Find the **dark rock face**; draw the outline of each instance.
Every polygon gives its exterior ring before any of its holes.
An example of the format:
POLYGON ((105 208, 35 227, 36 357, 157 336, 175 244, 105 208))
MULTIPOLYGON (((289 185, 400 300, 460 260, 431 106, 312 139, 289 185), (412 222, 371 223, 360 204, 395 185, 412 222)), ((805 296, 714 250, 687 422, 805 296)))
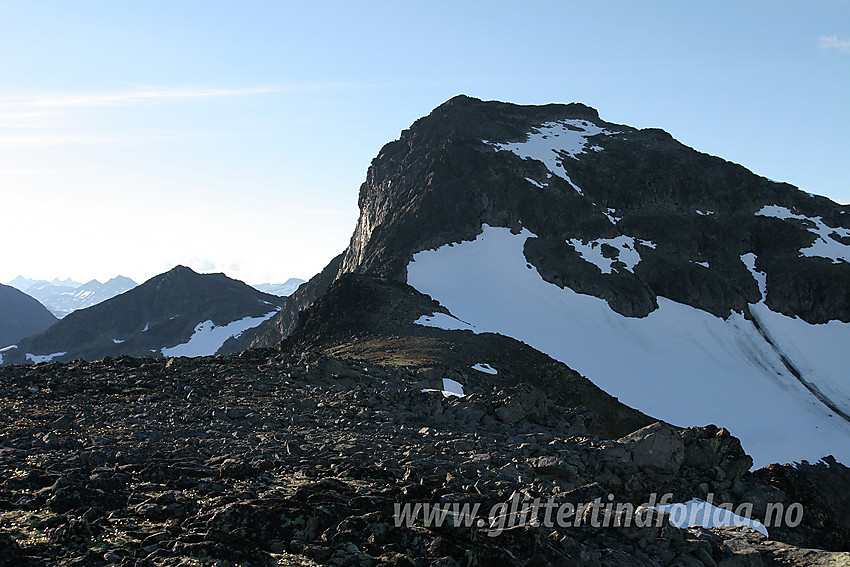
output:
POLYGON ((10 286, 0 284, 0 348, 14 344, 21 339, 39 333, 54 324, 57 320, 48 310, 35 299, 24 293, 10 286))
POLYGON ((282 302, 282 298, 263 293, 241 282, 228 278, 223 274, 198 274, 186 267, 178 266, 125 293, 91 307, 73 312, 46 331, 23 341, 5 357, 5 364, 27 362, 26 353, 41 355, 64 353, 52 359, 65 361, 80 358, 92 360, 110 356, 129 355, 140 356, 149 355, 162 356, 161 349, 185 343, 193 334, 197 325, 205 321, 211 321, 213 325, 221 326, 246 317, 260 317, 277 310, 282 302))
POLYGON ((281 309, 279 313, 267 322, 256 328, 245 333, 237 339, 229 342, 226 346, 229 352, 237 352, 249 347, 275 346, 284 338, 292 333, 298 322, 299 313, 305 309, 319 298, 328 288, 337 276, 342 255, 335 258, 318 274, 302 285, 292 294, 285 298, 281 298, 281 309))
MULTIPOLYGON (((771 465, 754 473, 755 478, 778 489, 791 501, 802 503, 806 512, 799 532, 806 532, 809 544, 826 549, 845 549, 850 541, 850 469, 829 457, 818 463, 813 464, 805 462, 796 464, 771 465)), ((785 534, 790 541, 801 540, 801 535, 785 534)))
MULTIPOLYGON (((361 272, 404 281, 413 252, 476 237, 483 223, 514 228, 525 227, 538 236, 527 244, 526 257, 549 282, 606 299, 615 311, 628 316, 644 316, 656 307, 656 297, 662 296, 723 316, 761 299, 756 282, 741 261, 742 255, 752 252, 758 257, 757 269, 767 272, 770 308, 817 324, 833 319, 850 321, 850 264, 798 254, 816 240, 809 221, 755 215, 766 205, 779 205, 806 217, 820 217, 827 226, 846 229, 850 224, 848 208, 758 176, 737 165, 694 151, 658 129, 639 130, 602 121, 593 109, 577 104, 529 107, 457 97, 415 123, 399 140, 386 145, 373 162, 360 194, 361 217, 341 266, 341 272, 361 272), (602 151, 586 151, 576 158, 562 154, 562 165, 581 194, 565 180, 551 175, 542 162, 494 149, 493 142, 524 142, 528 132, 546 123, 567 120, 583 120, 616 134, 589 137, 602 151), (636 245, 642 259, 632 271, 621 265, 607 275, 583 259, 568 240, 612 239, 625 234, 647 244, 636 245), (528 180, 546 180, 541 188, 528 180)), ((608 255, 614 258, 617 251, 609 245, 608 255)))

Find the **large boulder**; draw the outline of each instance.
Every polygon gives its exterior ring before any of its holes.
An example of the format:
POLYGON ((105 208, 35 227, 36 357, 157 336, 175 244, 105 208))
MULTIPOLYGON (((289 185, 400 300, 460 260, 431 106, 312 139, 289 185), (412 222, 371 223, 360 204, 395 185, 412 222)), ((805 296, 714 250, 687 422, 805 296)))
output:
POLYGON ((626 448, 634 464, 640 468, 648 467, 671 473, 677 473, 685 458, 685 444, 679 431, 673 427, 663 422, 656 422, 621 438, 617 442, 626 448))
POLYGON ((724 473, 724 478, 731 479, 737 478, 749 471, 753 464, 753 460, 743 449, 739 439, 733 436, 724 428, 719 428, 713 425, 702 427, 695 427, 684 430, 682 436, 685 446, 685 456, 683 465, 704 470, 712 469, 718 466, 724 473))

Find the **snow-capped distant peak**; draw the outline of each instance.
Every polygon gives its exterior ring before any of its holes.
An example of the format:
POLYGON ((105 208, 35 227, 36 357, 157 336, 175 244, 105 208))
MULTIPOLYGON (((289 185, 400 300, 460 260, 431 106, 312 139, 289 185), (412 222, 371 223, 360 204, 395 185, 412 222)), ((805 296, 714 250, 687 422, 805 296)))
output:
POLYGON ((54 278, 50 283, 53 285, 68 287, 77 288, 83 285, 82 283, 74 281, 70 277, 63 280, 57 279, 59 278, 54 278))
POLYGON ((265 293, 282 297, 288 296, 295 292, 306 280, 296 278, 290 278, 281 284, 275 284, 267 283, 251 285, 256 289, 265 293))
POLYGON ((82 284, 69 279, 63 280, 55 279, 50 282, 42 280, 35 281, 20 277, 15 280, 26 287, 25 292, 35 298, 51 311, 57 317, 62 318, 74 311, 93 306, 134 288, 137 284, 130 279, 122 276, 118 276, 103 284, 94 279, 82 284))

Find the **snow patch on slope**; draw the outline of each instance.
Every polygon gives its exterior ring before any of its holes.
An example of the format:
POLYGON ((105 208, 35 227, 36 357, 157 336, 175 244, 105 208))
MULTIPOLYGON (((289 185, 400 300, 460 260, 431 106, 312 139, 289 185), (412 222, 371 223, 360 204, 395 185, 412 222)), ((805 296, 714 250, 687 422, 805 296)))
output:
POLYGON ((414 323, 423 326, 435 327, 445 330, 469 330, 474 331, 475 327, 457 318, 447 314, 441 313, 434 313, 430 315, 424 315, 418 318, 414 323))
MULTIPOLYGON (((743 440, 744 447, 754 458, 756 466, 804 459, 815 461, 830 453, 843 462, 850 462, 850 425, 832 412, 791 374, 775 349, 762 337, 753 323, 737 312, 724 320, 704 311, 660 297, 658 309, 643 318, 628 318, 615 313, 604 300, 545 282, 535 269, 529 269, 523 250, 526 239, 535 236, 526 229, 516 236, 509 229, 484 226, 477 240, 417 253, 408 267, 408 283, 441 303, 459 319, 470 322, 475 332, 494 332, 516 338, 571 366, 621 401, 648 414, 683 427, 718 423, 743 440)), ((818 359, 821 353, 834 349, 828 360, 835 361, 850 350, 850 334, 834 334, 830 326, 813 326, 802 333, 792 320, 788 338, 803 333, 797 347, 809 359, 818 359), (820 350, 808 351, 808 341, 829 340, 820 350)), ((824 383, 841 382, 846 370, 823 379, 824 383)), ((830 362, 817 362, 823 370, 832 373, 839 369, 830 362)))
POLYGON ((617 217, 616 209, 612 208, 607 208, 607 211, 602 213, 607 217, 611 223, 615 225, 621 220, 622 220, 622 216, 617 217))
POLYGON ((836 240, 831 236, 835 233, 839 237, 850 237, 850 229, 842 227, 831 227, 825 224, 822 217, 809 217, 795 213, 785 207, 776 205, 766 205, 754 215, 787 220, 792 219, 814 224, 814 228, 806 228, 817 236, 813 244, 800 250, 801 254, 808 257, 819 257, 830 259, 835 263, 844 262, 850 262, 850 247, 836 240))
POLYGON ((3 355, 2 353, 18 348, 17 345, 11 345, 0 349, 0 365, 4 364, 3 363, 3 355))
POLYGON ((458 397, 462 398, 465 397, 463 386, 455 380, 445 378, 442 380, 443 384, 443 390, 427 389, 423 389, 422 393, 431 392, 436 392, 438 391, 442 393, 444 397, 458 397))
POLYGON ((493 375, 497 375, 498 371, 488 364, 482 363, 477 363, 470 368, 489 374, 493 375))
POLYGON ((29 353, 25 354, 26 359, 36 364, 41 363, 48 362, 52 362, 53 358, 65 355, 68 352, 58 352, 53 354, 43 355, 36 355, 29 353))
POLYGON ((530 178, 527 177, 524 179, 533 185, 541 189, 542 189, 547 186, 541 183, 530 178))
POLYGON ((711 527, 724 527, 747 526, 762 533, 765 537, 769 537, 767 529, 761 522, 735 514, 729 509, 717 507, 707 502, 697 499, 693 499, 685 503, 677 503, 666 505, 654 506, 650 508, 670 514, 670 523, 676 527, 682 529, 696 526, 711 527))
POLYGON ((544 163, 550 172, 560 177, 569 183, 579 194, 583 194, 581 189, 572 182, 562 164, 566 156, 575 159, 587 149, 594 151, 600 151, 604 149, 599 146, 587 147, 589 137, 601 134, 612 135, 620 132, 606 130, 588 121, 580 119, 566 119, 560 121, 544 123, 528 132, 526 141, 501 143, 482 140, 486 144, 491 146, 497 151, 509 151, 524 159, 533 159, 544 163))
POLYGON ((581 255, 584 260, 597 266, 605 275, 613 272, 613 263, 619 261, 625 263, 627 271, 633 271, 634 267, 641 261, 641 257, 636 247, 638 243, 651 248, 657 247, 654 243, 628 236, 621 235, 614 238, 600 238, 586 242, 579 239, 573 238, 567 241, 581 255), (602 253, 603 243, 617 249, 617 254, 609 258, 602 253))
POLYGON ((214 355, 224 344, 228 339, 238 337, 246 330, 256 327, 276 314, 277 310, 258 317, 246 317, 232 322, 223 326, 217 326, 210 320, 199 323, 194 329, 194 333, 187 342, 170 347, 161 348, 162 356, 175 357, 179 356, 192 357, 214 355))

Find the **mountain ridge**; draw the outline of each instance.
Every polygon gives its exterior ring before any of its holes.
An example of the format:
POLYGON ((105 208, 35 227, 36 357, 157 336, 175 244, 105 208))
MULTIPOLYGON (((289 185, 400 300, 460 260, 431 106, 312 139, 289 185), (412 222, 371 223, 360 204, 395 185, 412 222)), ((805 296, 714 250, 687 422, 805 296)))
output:
MULTIPOLYGON (((470 215, 468 191, 464 203, 450 203, 433 199, 424 216, 420 210, 427 195, 435 193, 429 187, 444 183, 450 193, 468 180, 451 168, 443 173, 443 181, 437 182, 429 168, 434 162, 445 162, 444 148, 457 145, 450 136, 461 137, 475 147, 462 149, 462 157, 476 165, 486 158, 486 145, 481 142, 487 124, 496 123, 500 137, 520 139, 536 124, 563 117, 563 111, 573 118, 598 120, 598 111, 580 103, 522 106, 493 101, 482 101, 459 94, 417 121, 396 140, 385 145, 373 160, 359 194, 358 203, 362 211, 350 243, 344 252, 336 276, 323 272, 311 279, 303 294, 293 293, 293 303, 309 303, 318 295, 315 288, 326 288, 333 279, 346 272, 368 273, 405 282, 407 265, 414 253, 452 242, 472 241, 480 232, 482 223, 508 227, 517 232, 523 227, 520 216, 536 206, 521 203, 514 195, 505 197, 511 206, 497 207, 492 198, 486 197, 494 177, 470 180, 486 196, 471 200, 474 213, 470 215), (417 138, 424 138, 427 145, 437 138, 441 153, 423 160, 410 159, 406 167, 403 162, 417 138), (496 117, 463 118, 459 123, 469 128, 468 132, 446 119, 446 114, 459 107, 459 112, 489 108, 496 117), (411 209, 426 219, 419 227, 393 225, 404 222, 411 209), (407 178, 407 172, 398 170, 402 165, 411 170, 413 179, 407 180, 408 188, 393 188, 393 178, 407 178), (428 222, 444 226, 438 234, 419 228, 428 222), (396 212, 391 210, 388 194, 403 203, 396 212), (507 116, 499 117, 499 110, 508 109, 507 116), (418 180, 417 175, 427 175, 427 180, 418 180)), ((627 274, 612 274, 629 293, 628 301, 605 297, 610 279, 593 274, 590 266, 580 263, 568 273, 547 264, 542 256, 553 251, 576 259, 577 250, 566 250, 561 243, 537 242, 531 252, 538 260, 545 279, 563 287, 567 283, 581 286, 579 292, 595 294, 612 301, 612 308, 626 314, 640 315, 650 312, 655 305, 653 294, 627 274)), ((679 151, 696 153, 701 160, 732 169, 735 176, 744 176, 768 191, 770 197, 787 197, 789 202, 809 210, 813 201, 829 208, 829 219, 833 224, 850 223, 850 206, 840 205, 826 198, 805 193, 787 183, 774 182, 718 157, 700 153, 674 140, 670 134, 655 128, 639 129, 598 121, 603 126, 645 133, 647 146, 673 144, 679 151)), ((610 203, 590 202, 556 176, 552 176, 567 204, 556 204, 546 218, 578 219, 575 237, 591 237, 603 234, 618 236, 621 229, 641 230, 641 224, 652 224, 653 218, 626 219, 631 225, 613 226, 610 203), (566 210, 568 204, 577 206, 575 211, 566 210)), ((685 282, 697 288, 707 287, 721 301, 704 301, 702 307, 717 315, 728 314, 733 307, 743 310, 750 301, 757 300, 758 288, 755 280, 738 257, 724 259, 723 269, 733 281, 694 281, 690 270, 685 270, 685 282)), ((795 239, 805 245, 807 236, 798 230, 790 237, 779 234, 785 227, 765 219, 749 237, 765 249, 774 237, 781 242, 795 239)), ((544 164, 517 158, 512 163, 514 175, 510 185, 523 188, 518 195, 529 196, 525 172, 531 170, 543 177, 550 174, 544 164)), ((850 321, 850 300, 845 301, 846 289, 840 285, 832 285, 818 292, 816 301, 828 300, 832 292, 836 298, 828 304, 841 321, 850 321)), ((716 212, 696 208, 700 204, 692 203, 694 208, 677 228, 692 222, 710 223, 716 212)), ((291 330, 297 310, 284 309, 276 319, 287 319, 265 325, 291 330)), ((658 276, 661 291, 679 297, 687 293, 685 284, 675 285, 658 276)), ((808 313, 805 305, 779 306, 786 313, 803 312, 814 322, 822 321, 825 313, 808 313)), ((800 281, 771 275, 772 283, 788 295, 800 281)), ((270 346, 284 337, 267 332, 264 340, 255 342, 253 346, 270 346)), ((583 181, 592 179, 589 167, 576 170, 583 181)), ((735 226, 736 218, 723 221, 717 230, 735 226)), ((807 284, 805 270, 796 270, 795 276, 807 284)), ((840 266, 839 283, 846 277, 847 266, 840 266)), ((750 197, 749 212, 757 213, 756 203, 750 197)), ((808 310, 812 310, 816 300, 807 297, 808 310)), ((576 160, 570 167, 580 167, 582 160, 576 160)), ((531 194, 532 201, 540 201, 540 195, 531 194)), ((484 166, 483 170, 493 173, 492 167, 484 166)), ((700 256, 687 261, 704 261, 700 256)))
POLYGON ((221 274, 199 274, 184 266, 178 266, 122 294, 88 308, 73 312, 50 329, 20 342, 15 351, 7 353, 6 364, 45 360, 99 359, 106 356, 129 355, 135 356, 195 354, 213 354, 242 327, 257 324, 278 310, 281 298, 261 292, 243 283, 221 274), (206 343, 205 350, 178 347, 204 335, 211 336, 223 332, 221 343, 206 343), (215 330, 227 327, 241 320, 245 323, 235 326, 232 334, 215 330))
POLYGON ((664 131, 609 123, 584 104, 523 106, 459 97, 446 102, 384 146, 372 162, 359 194, 360 217, 347 250, 321 273, 291 296, 279 314, 244 337, 241 346, 273 346, 297 329, 300 312, 321 297, 333 282, 349 272, 406 283, 441 303, 441 316, 406 315, 408 323, 437 326, 451 320, 450 327, 500 333, 528 343, 575 369, 633 407, 683 426, 725 421, 757 454, 759 462, 821 457, 835 450, 842 461, 850 459, 849 425, 834 412, 850 413, 850 386, 843 377, 840 353, 850 346, 850 208, 751 173, 743 167, 685 146, 664 131), (770 444, 759 430, 758 419, 781 423, 766 413, 750 420, 741 401, 750 395, 771 400, 790 415, 800 434, 792 441, 770 444), (735 392, 734 376, 741 376, 745 394, 696 412, 701 400, 716 398, 706 385, 716 382, 735 392), (661 392, 673 394, 680 403, 665 407, 661 392), (425 260, 430 269, 411 275, 412 268, 425 260), (500 281, 516 282, 513 288, 498 289, 500 281), (546 297, 547 307, 528 304, 546 297), (804 442, 817 432, 818 443, 804 442), (538 322, 552 319, 544 329, 538 322))
MULTIPOLYGON (((37 333, 46 329, 57 321, 56 317, 51 314, 42 304, 32 297, 11 286, 0 284, 0 324, 0 349, 8 346, 23 338, 37 333)), ((2 364, 2 356, 0 356, 0 364, 2 364)))

